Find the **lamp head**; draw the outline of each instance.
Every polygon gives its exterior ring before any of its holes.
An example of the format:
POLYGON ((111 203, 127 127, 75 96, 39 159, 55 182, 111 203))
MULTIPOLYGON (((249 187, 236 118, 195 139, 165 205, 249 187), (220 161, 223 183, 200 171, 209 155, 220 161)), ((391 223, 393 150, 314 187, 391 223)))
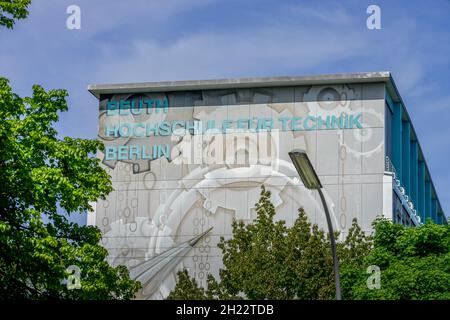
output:
POLYGON ((306 151, 299 149, 295 149, 288 153, 302 181, 306 188, 311 189, 318 189, 323 188, 318 177, 307 155, 306 151))

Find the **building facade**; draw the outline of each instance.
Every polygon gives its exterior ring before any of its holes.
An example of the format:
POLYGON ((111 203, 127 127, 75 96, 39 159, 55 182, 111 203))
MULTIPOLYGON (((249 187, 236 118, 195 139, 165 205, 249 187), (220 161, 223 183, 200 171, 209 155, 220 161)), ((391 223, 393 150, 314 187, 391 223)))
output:
POLYGON ((289 226, 295 221, 300 207, 304 208, 310 220, 326 230, 326 221, 318 194, 304 187, 287 153, 295 148, 306 151, 324 187, 324 193, 331 212, 333 226, 344 237, 354 218, 365 231, 371 231, 373 220, 381 216, 409 226, 417 226, 429 218, 439 223, 447 223, 417 136, 401 97, 389 72, 300 77, 257 78, 104 85, 91 85, 88 90, 99 99, 99 139, 105 143, 105 150, 98 155, 113 181, 114 190, 106 199, 97 202, 95 212, 88 215, 88 223, 98 226, 103 234, 103 245, 108 249, 110 263, 128 265, 132 277, 143 283, 138 299, 162 299, 175 287, 177 271, 185 268, 204 286, 209 273, 217 278, 221 263, 221 253, 217 246, 220 237, 230 237, 233 218, 249 222, 256 217, 255 206, 263 184, 269 189, 277 212, 276 218, 284 220, 289 226))

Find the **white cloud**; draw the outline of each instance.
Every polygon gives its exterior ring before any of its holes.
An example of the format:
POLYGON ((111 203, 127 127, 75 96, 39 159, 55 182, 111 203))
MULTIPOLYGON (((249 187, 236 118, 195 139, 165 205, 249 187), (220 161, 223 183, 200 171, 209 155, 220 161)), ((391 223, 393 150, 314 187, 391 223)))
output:
POLYGON ((169 23, 179 14, 210 5, 218 0, 195 0, 191 1, 183 0, 134 0, 130 1, 124 0, 120 1, 100 0, 54 0, 40 1, 33 1, 30 7, 30 20, 38 20, 41 31, 45 31, 49 32, 53 31, 57 22, 59 27, 65 29, 65 21, 68 16, 65 9, 70 5, 75 4, 80 7, 81 13, 82 29, 78 32, 84 32, 85 35, 94 36, 100 33, 106 32, 121 26, 125 26, 136 23, 144 28, 150 28, 154 25, 164 23, 169 23))
POLYGON ((362 49, 369 45, 368 41, 363 35, 349 31, 349 41, 344 41, 331 30, 323 30, 315 28, 302 28, 300 24, 285 26, 281 28, 268 27, 243 31, 239 34, 231 33, 210 33, 196 34, 181 38, 169 44, 162 44, 150 39, 138 39, 132 42, 126 56, 116 51, 113 46, 102 46, 102 53, 101 62, 95 70, 93 78, 108 82, 141 81, 195 78, 240 75, 251 75, 263 72, 289 72, 289 70, 305 70, 324 63, 330 63, 358 56, 362 49))
POLYGON ((339 6, 338 7, 334 6, 321 4, 319 7, 309 7, 303 4, 289 5, 288 8, 291 14, 298 16, 299 19, 312 19, 323 23, 330 24, 351 24, 354 20, 348 12, 343 7, 339 6))

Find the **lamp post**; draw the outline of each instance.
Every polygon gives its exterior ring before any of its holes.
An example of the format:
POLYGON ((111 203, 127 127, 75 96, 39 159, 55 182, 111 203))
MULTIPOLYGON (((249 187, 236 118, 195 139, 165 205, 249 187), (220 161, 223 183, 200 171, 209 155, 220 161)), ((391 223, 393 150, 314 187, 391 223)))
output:
POLYGON ((339 264, 336 252, 336 246, 333 229, 329 212, 322 190, 322 186, 320 181, 305 151, 297 149, 290 152, 289 151, 289 155, 298 173, 306 188, 311 189, 317 190, 320 196, 326 216, 330 238, 331 245, 331 249, 333 258, 335 281, 336 300, 341 300, 340 276, 339 271, 339 264))

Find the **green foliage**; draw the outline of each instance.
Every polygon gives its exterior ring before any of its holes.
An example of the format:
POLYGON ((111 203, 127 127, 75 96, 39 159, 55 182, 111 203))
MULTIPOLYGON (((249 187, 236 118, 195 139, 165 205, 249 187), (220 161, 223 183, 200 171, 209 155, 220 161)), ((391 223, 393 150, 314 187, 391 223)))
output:
MULTIPOLYGON (((328 237, 317 226, 309 223, 303 209, 299 209, 299 215, 293 226, 288 228, 283 221, 274 221, 275 209, 270 200, 270 193, 263 188, 260 199, 256 207, 257 219, 249 224, 238 221, 233 221, 233 237, 227 240, 221 239, 218 246, 222 249, 224 266, 220 273, 220 281, 216 281, 211 275, 208 279, 208 287, 206 291, 198 287, 194 279, 190 281, 191 286, 181 286, 181 278, 175 289, 178 298, 189 299, 193 291, 196 298, 223 299, 334 299, 334 279, 332 261, 328 237)), ((373 239, 365 234, 354 220, 345 240, 337 244, 337 251, 340 262, 340 268, 342 295, 344 299, 450 299, 450 225, 438 225, 430 220, 418 227, 405 227, 384 219, 377 219, 374 223, 374 234, 373 239), (369 266, 378 266, 381 272, 379 289, 369 288, 368 281, 371 274, 367 271, 369 266)), ((185 270, 184 277, 188 277, 185 270)))
POLYGON ((381 288, 377 290, 369 290, 366 284, 367 274, 358 276, 350 296, 355 299, 419 299, 423 300, 434 299, 450 299, 450 229, 448 225, 437 225, 430 220, 418 227, 410 228, 379 218, 374 224, 375 231, 374 240, 374 248, 365 259, 366 265, 377 265, 381 270, 381 288))
MULTIPOLYGON (((233 235, 231 239, 221 239, 218 245, 222 251, 224 268, 220 270, 220 281, 216 281, 211 275, 208 279, 208 289, 204 294, 206 298, 233 299, 239 298, 254 299, 334 299, 335 291, 333 267, 329 238, 317 225, 311 225, 303 209, 299 208, 299 215, 292 227, 287 227, 284 221, 275 221, 275 209, 270 200, 270 192, 262 188, 260 200, 256 205, 257 218, 247 225, 242 221, 232 221, 233 235)), ((345 242, 338 245, 338 254, 341 258, 341 268, 347 269, 360 267, 369 251, 371 246, 371 239, 367 238, 354 221, 345 242)), ((178 298, 188 299, 193 292, 198 293, 203 292, 193 279, 190 283, 194 286, 186 286, 180 277, 175 290, 178 298)), ((184 279, 188 276, 185 272, 184 279)))
POLYGON ((58 213, 58 205, 69 214, 92 210, 89 203, 105 197, 112 189, 110 177, 100 166, 95 153, 104 147, 99 141, 67 138, 58 139, 56 130, 52 126, 58 119, 58 112, 67 111, 66 90, 52 90, 46 91, 38 85, 33 86, 33 93, 31 97, 22 98, 13 93, 6 79, 0 78, 0 262, 0 298, 63 299, 127 299, 133 297, 140 284, 130 279, 126 268, 122 266, 112 267, 106 262, 107 251, 99 245, 101 235, 97 228, 69 223, 66 218, 58 213), (65 268, 76 264, 81 270, 81 289, 69 291, 64 283, 68 276, 65 268))
POLYGON ((182 270, 177 273, 178 279, 177 285, 174 291, 173 290, 167 298, 169 300, 204 300, 206 297, 204 288, 199 287, 195 279, 189 277, 187 270, 182 270))
POLYGON ((28 11, 27 9, 31 2, 31 0, 0 0, 0 26, 5 26, 10 29, 12 29, 16 20, 26 18, 28 15, 28 11))
MULTIPOLYGON (((303 209, 299 209, 299 215, 293 226, 288 229, 283 221, 274 221, 275 210, 270 200, 270 193, 263 188, 260 199, 256 207, 257 219, 248 224, 238 221, 233 221, 233 235, 231 239, 221 239, 218 246, 222 249, 224 266, 220 273, 220 281, 216 281, 211 275, 208 279, 208 287, 206 291, 198 287, 194 279, 190 279, 190 286, 182 285, 181 276, 175 290, 178 298, 189 299, 195 292, 195 298, 222 299, 244 298, 251 299, 334 299, 334 280, 328 236, 316 226, 309 223, 303 209)), ((342 294, 344 299, 450 299, 450 225, 437 225, 430 220, 418 227, 406 227, 384 219, 379 219, 374 222, 374 238, 367 237, 354 220, 345 240, 336 245, 340 264, 342 294), (380 288, 369 288, 368 281, 371 274, 367 271, 369 266, 377 266, 381 269, 380 288)), ((182 275, 188 279, 186 270, 182 275)))

